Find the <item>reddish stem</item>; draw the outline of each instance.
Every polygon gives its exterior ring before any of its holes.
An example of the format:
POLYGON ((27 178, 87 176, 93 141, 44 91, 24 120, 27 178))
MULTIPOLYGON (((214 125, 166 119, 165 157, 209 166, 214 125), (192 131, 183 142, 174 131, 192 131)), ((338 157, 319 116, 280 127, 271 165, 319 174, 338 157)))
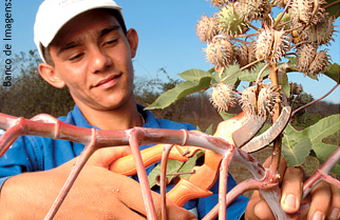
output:
POLYGON ((147 215, 147 219, 153 220, 157 220, 157 216, 154 205, 148 180, 146 170, 144 166, 143 162, 139 148, 139 136, 140 132, 137 131, 139 130, 132 130, 130 136, 130 144, 131 152, 134 157, 135 165, 136 165, 138 178, 141 186, 144 203, 147 215))
POLYGON ((292 116, 291 114, 291 118, 299 111, 305 108, 306 108, 311 105, 314 104, 319 101, 325 98, 330 94, 339 86, 339 81, 332 89, 323 96, 318 99, 315 100, 293 111, 292 116))
POLYGON ((219 220, 225 220, 226 218, 227 203, 226 199, 227 191, 228 168, 231 161, 233 157, 233 152, 234 154, 235 147, 231 147, 229 152, 225 155, 221 163, 220 167, 220 171, 219 190, 219 220))
POLYGON ((166 175, 168 160, 170 152, 174 145, 166 145, 164 148, 162 155, 161 165, 160 182, 160 190, 162 201, 161 208, 162 220, 167 220, 166 198, 166 184, 167 186, 166 179, 167 179, 166 175))

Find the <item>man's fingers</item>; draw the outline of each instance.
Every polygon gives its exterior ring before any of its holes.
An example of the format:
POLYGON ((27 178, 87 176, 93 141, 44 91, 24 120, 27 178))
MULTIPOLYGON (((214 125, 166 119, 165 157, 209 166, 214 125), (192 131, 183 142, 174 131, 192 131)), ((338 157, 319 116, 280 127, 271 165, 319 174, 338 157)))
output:
MULTIPOLYGON (((196 216, 190 212, 183 208, 178 206, 171 201, 169 200, 167 200, 167 214, 168 219, 185 220, 197 220, 196 216)), ((159 205, 156 205, 156 210, 158 214, 158 217, 160 220, 161 216, 161 211, 160 202, 159 205)))
POLYGON ((273 219, 273 216, 268 205, 267 204, 261 197, 260 193, 256 190, 253 194, 246 208, 246 214, 245 219, 248 220, 269 220, 273 219))
POLYGON ((118 207, 119 212, 118 213, 114 213, 117 212, 117 208, 116 210, 112 210, 112 213, 110 213, 106 216, 103 216, 103 219, 125 219, 142 220, 146 220, 146 217, 145 217, 141 215, 137 212, 131 211, 131 209, 127 206, 124 204, 122 202, 120 207, 118 207), (124 213, 123 217, 118 215, 122 213, 124 213), (114 218, 112 217, 115 216, 114 218))
MULTIPOLYGON (((110 191, 115 194, 116 199, 117 198, 125 204, 131 209, 145 216, 147 216, 142 195, 140 186, 137 182, 130 178, 121 175, 117 175, 120 179, 125 179, 125 181, 117 181, 117 185, 116 183, 114 188, 110 191)), ((195 215, 171 202, 171 201, 167 200, 167 205, 168 219, 176 219, 180 220, 189 219, 196 219, 195 215)), ((156 211, 158 218, 161 218, 161 195, 155 192, 151 192, 156 211)))
POLYGON ((327 215, 330 220, 333 220, 340 219, 340 189, 332 185, 331 184, 332 200, 331 209, 329 210, 328 215, 327 215))
POLYGON ((111 163, 120 158, 130 154, 131 152, 130 147, 128 146, 120 146, 118 147, 111 147, 99 149, 91 156, 87 164, 103 167, 108 169, 111 163))
POLYGON ((296 167, 287 167, 283 180, 282 185, 282 192, 281 205, 284 211, 290 214, 297 212, 300 206, 300 201, 302 196, 303 176, 304 176, 303 172, 300 168, 296 167))
POLYGON ((324 220, 328 212, 328 210, 331 204, 331 197, 332 197, 331 193, 331 189, 328 183, 327 183, 323 181, 318 184, 312 189, 311 194, 312 199, 310 208, 307 219, 317 219, 324 220))

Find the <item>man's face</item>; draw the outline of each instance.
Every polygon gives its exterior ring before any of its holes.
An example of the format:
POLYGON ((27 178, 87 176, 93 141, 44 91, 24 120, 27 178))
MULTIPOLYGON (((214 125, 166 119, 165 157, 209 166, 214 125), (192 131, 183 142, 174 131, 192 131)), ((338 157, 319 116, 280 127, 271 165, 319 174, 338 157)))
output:
POLYGON ((93 10, 84 13, 67 23, 59 32, 49 47, 51 56, 55 64, 54 69, 56 76, 60 78, 69 89, 72 96, 78 106, 98 110, 110 110, 124 106, 124 103, 133 99, 133 72, 132 59, 135 55, 138 42, 138 38, 135 31, 131 30, 125 35, 115 17, 109 14, 109 12, 104 10, 93 10))

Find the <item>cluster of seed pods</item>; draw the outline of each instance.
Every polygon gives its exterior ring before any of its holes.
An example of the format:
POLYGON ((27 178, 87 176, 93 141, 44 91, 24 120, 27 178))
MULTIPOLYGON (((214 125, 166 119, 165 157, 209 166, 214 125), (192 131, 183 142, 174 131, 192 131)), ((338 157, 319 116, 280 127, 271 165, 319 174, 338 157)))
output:
MULTIPOLYGON (((221 75, 224 70, 230 65, 237 64, 241 67, 246 67, 251 70, 253 64, 260 62, 277 65, 288 54, 296 56, 295 69, 312 78, 317 79, 319 74, 324 72, 329 64, 331 59, 326 50, 318 50, 320 45, 327 45, 332 41, 335 30, 334 19, 321 7, 327 2, 316 0, 281 0, 277 1, 261 0, 237 0, 233 1, 219 0, 210 0, 212 5, 220 10, 210 17, 203 15, 197 24, 196 29, 199 40, 207 44, 205 51, 207 59, 221 75), (274 13, 272 8, 282 9, 280 14, 274 19, 274 13), (258 28, 253 24, 258 24, 258 28)), ((235 96, 229 93, 231 86, 216 85, 212 97, 212 103, 219 110, 226 110, 233 105, 235 96), (221 102, 221 96, 216 96, 223 93, 226 97, 221 102)))

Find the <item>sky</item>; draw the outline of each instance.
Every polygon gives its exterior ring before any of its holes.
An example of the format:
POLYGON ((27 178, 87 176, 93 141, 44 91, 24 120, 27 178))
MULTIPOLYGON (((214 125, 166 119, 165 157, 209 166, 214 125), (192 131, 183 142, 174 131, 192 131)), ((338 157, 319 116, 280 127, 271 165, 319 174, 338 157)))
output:
MULTIPOLYGON (((150 0, 146 1, 134 0, 116 0, 117 4, 123 7, 123 13, 127 27, 136 29, 139 35, 139 46, 137 55, 134 59, 134 66, 136 76, 148 79, 158 76, 163 77, 162 73, 159 69, 164 68, 170 77, 177 79, 177 74, 181 73, 189 69, 196 68, 206 70, 211 69, 211 64, 206 61, 203 50, 207 46, 198 40, 195 29, 197 22, 203 14, 210 16, 218 10, 211 6, 209 1, 203 0, 150 0)), ((0 39, 4 38, 4 25, 5 21, 4 12, 4 3, 12 1, 12 10, 14 21, 12 25, 12 30, 13 38, 10 42, 13 46, 13 52, 17 53, 21 51, 27 52, 32 49, 36 49, 33 39, 33 27, 35 19, 35 15, 42 0, 0 0, 0 39)), ((289 74, 289 81, 294 81, 302 84, 303 88, 307 93, 311 93, 315 99, 321 97, 333 87, 336 83, 327 77, 321 75, 318 82, 305 77, 300 73, 289 74)), ((334 38, 336 42, 332 42, 332 46, 327 47, 333 62, 340 64, 340 32, 334 38)), ((338 88, 329 96, 324 100, 335 103, 340 103, 340 88, 338 88)), ((5 41, 1 40, 1 46, 4 50, 5 41)), ((339 18, 335 23, 340 26, 339 18)), ((339 26, 335 29, 339 30, 339 26)))

